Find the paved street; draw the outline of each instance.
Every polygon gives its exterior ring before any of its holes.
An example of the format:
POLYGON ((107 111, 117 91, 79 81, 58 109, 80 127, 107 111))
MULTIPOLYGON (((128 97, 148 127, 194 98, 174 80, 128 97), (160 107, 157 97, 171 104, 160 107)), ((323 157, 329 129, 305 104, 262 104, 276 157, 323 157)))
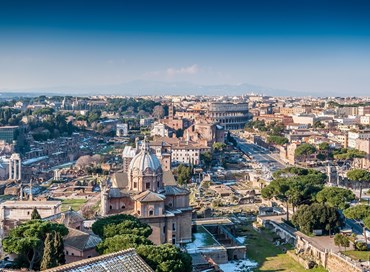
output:
POLYGON ((234 136, 238 142, 238 148, 254 160, 263 166, 264 166, 272 172, 279 169, 285 168, 286 166, 285 164, 275 158, 270 151, 252 143, 248 143, 234 135, 234 136))

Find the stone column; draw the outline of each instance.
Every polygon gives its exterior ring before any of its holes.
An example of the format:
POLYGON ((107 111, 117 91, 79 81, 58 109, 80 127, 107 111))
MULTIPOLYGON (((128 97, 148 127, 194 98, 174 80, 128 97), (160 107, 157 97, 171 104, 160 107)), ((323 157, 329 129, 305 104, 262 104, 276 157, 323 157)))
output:
POLYGON ((18 176, 19 174, 18 179, 21 180, 21 159, 18 160, 19 166, 18 164, 19 169, 18 174, 18 176))
POLYGON ((17 162, 15 159, 13 162, 14 165, 13 166, 14 171, 13 176, 14 180, 17 180, 17 162))
POLYGON ((12 170, 12 162, 13 161, 9 160, 9 179, 12 180, 13 179, 12 170))

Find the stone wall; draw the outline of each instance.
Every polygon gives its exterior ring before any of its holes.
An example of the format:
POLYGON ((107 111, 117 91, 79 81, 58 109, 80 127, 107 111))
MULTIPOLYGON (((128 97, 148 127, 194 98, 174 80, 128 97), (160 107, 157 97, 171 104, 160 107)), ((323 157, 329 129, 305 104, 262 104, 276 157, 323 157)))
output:
POLYGON ((352 261, 347 257, 334 253, 329 253, 327 260, 326 267, 326 269, 330 272, 350 272, 348 271, 355 272, 362 272, 366 270, 358 266, 352 261))
POLYGON ((312 263, 308 260, 306 260, 301 257, 297 255, 292 251, 287 251, 287 255, 289 256, 301 265, 306 269, 310 269, 310 263, 312 263))

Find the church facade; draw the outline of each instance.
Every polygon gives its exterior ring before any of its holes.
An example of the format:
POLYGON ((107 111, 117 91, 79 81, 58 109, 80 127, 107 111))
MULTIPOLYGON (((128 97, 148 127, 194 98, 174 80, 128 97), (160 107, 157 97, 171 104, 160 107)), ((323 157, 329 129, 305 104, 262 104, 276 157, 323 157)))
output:
POLYGON ((122 213, 134 215, 141 221, 150 225, 153 231, 152 235, 148 238, 156 244, 170 243, 173 244, 181 244, 191 242, 192 238, 192 209, 189 205, 189 191, 176 185, 171 171, 163 171, 162 166, 156 155, 152 153, 146 138, 142 144, 140 152, 133 157, 129 165, 127 171, 119 171, 113 175, 110 189, 107 184, 103 184, 101 190, 101 213, 103 216, 122 213))

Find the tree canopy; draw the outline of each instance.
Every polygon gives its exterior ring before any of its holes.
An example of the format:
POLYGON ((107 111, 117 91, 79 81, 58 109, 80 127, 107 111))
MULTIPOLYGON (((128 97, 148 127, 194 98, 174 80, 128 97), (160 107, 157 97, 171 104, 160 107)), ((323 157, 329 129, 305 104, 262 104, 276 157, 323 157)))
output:
POLYGON ((94 233, 102 238, 106 238, 113 237, 116 235, 130 234, 147 237, 151 236, 152 230, 149 225, 141 222, 135 217, 130 215, 122 214, 118 214, 120 215, 115 215, 103 218, 98 219, 92 226, 92 230, 94 233))
POLYGON ((316 197, 316 201, 320 203, 326 204, 331 207, 339 208, 340 209, 344 209, 348 207, 350 202, 355 199, 355 197, 354 193, 350 190, 342 188, 336 187, 325 187, 324 189, 317 193, 316 197))
MULTIPOLYGON (((315 199, 315 195, 322 189, 326 179, 326 175, 318 171, 311 169, 307 169, 296 167, 290 167, 276 171, 273 175, 274 179, 269 185, 262 189, 261 193, 263 198, 272 199, 270 198, 275 198, 285 203, 288 209, 288 203, 292 204, 294 210, 296 206, 312 203, 315 199)), ((289 219, 288 212, 287 214, 287 220, 289 219)))
POLYGON ((106 254, 111 253, 130 248, 136 248, 140 245, 152 245, 153 243, 149 240, 146 237, 132 234, 124 234, 122 235, 118 235, 104 239, 101 243, 98 244, 97 248, 96 248, 98 253, 102 254, 106 254))
POLYGON ((64 247, 63 239, 60 233, 54 231, 51 233, 47 233, 47 235, 44 244, 43 256, 40 269, 44 270, 55 267, 65 264, 65 260, 64 247))
POLYGON ((310 205, 302 205, 298 210, 292 217, 292 223, 296 226, 303 232, 308 235, 312 234, 314 230, 321 230, 325 233, 331 233, 337 231, 339 227, 343 226, 343 219, 336 208, 327 206, 323 204, 318 203, 314 203, 310 205))
POLYGON ((183 272, 188 272, 192 271, 191 258, 189 254, 183 252, 175 246, 168 244, 155 246, 147 237, 153 232, 149 225, 142 223, 135 217, 127 215, 115 215, 105 218, 99 219, 93 224, 92 228, 94 232, 104 239, 99 243, 96 249, 101 254, 111 253, 130 248, 136 248, 137 253, 143 258, 154 271, 161 272, 168 272, 172 271, 183 272))
POLYGON ((286 137, 275 135, 271 135, 273 136, 269 136, 267 139, 268 142, 271 143, 278 145, 283 145, 288 143, 289 141, 286 137))
POLYGON ((305 143, 297 147, 295 151, 295 155, 301 157, 301 156, 306 157, 310 155, 315 153, 316 152, 316 148, 313 145, 305 143))
POLYGON ((173 245, 167 244, 163 244, 158 246, 148 245, 143 245, 136 248, 137 252, 152 269, 157 272, 170 272, 174 271, 179 272, 192 272, 192 261, 190 255, 186 253, 181 252, 181 250, 173 245))
POLYGON ((190 180, 192 173, 192 168, 189 166, 185 166, 187 165, 180 164, 178 168, 177 169, 177 178, 178 184, 182 185, 188 183, 189 179, 190 180))
POLYGON ((226 146, 226 144, 224 143, 218 142, 214 142, 212 146, 214 150, 218 151, 222 151, 226 146))
POLYGON ((361 200, 363 186, 364 184, 370 182, 370 172, 362 169, 354 169, 347 172, 347 176, 350 180, 358 182, 360 186, 360 198, 361 200))
POLYGON ((35 207, 32 212, 31 217, 31 219, 41 219, 41 217, 36 208, 37 207, 35 207))
POLYGON ((350 246, 350 241, 348 237, 342 234, 339 233, 334 236, 334 241, 335 245, 339 247, 339 248, 343 246, 345 249, 350 246))
POLYGON ((55 232, 61 234, 59 235, 64 236, 68 234, 68 229, 63 225, 47 221, 35 220, 30 220, 25 223, 18 226, 10 231, 7 237, 3 239, 2 243, 4 251, 8 253, 14 253, 18 254, 17 260, 20 267, 26 266, 30 269, 39 269, 41 259, 43 255, 44 243, 48 234, 55 232))
POLYGON ((363 233, 365 237, 365 240, 367 240, 366 234, 365 227, 370 228, 370 206, 364 205, 360 204, 362 205, 357 205, 349 208, 345 210, 344 210, 343 214, 344 212, 345 217, 359 221, 363 221, 364 224, 363 229, 364 229, 363 233))
POLYGON ((342 148, 343 149, 334 150, 333 152, 334 158, 341 160, 351 160, 355 158, 364 158, 366 155, 366 153, 362 151, 360 151, 356 149, 352 149, 342 148))

